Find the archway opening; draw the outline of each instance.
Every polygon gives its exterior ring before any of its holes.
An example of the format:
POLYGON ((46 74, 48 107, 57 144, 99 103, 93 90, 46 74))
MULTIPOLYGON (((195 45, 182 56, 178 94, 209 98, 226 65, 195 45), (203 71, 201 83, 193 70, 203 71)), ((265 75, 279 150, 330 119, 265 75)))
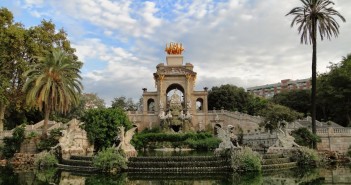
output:
POLYGON ((181 126, 179 125, 171 125, 171 129, 175 132, 179 132, 181 130, 181 126))
POLYGON ((155 103, 154 99, 150 98, 149 100, 148 98, 147 105, 147 111, 150 112, 154 112, 155 110, 155 103))
MULTIPOLYGON (((167 88, 166 92, 167 100, 166 98, 167 102, 168 103, 169 103, 171 99, 171 98, 174 94, 178 95, 179 99, 180 98, 179 100, 184 108, 184 88, 179 84, 172 84, 167 88)), ((168 104, 166 105, 168 106, 168 104)))
POLYGON ((203 110, 203 99, 201 98, 197 98, 196 103, 196 109, 198 112, 202 112, 203 110))

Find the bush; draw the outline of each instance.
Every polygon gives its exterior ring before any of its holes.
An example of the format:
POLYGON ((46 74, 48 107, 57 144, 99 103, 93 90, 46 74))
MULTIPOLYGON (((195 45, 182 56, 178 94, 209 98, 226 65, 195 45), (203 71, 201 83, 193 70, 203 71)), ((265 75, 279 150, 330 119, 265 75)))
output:
POLYGON ((55 166, 58 162, 58 161, 54 154, 49 153, 49 152, 44 151, 40 153, 36 156, 35 161, 35 165, 37 168, 46 167, 50 167, 55 166))
POLYGON ((314 143, 321 142, 320 137, 315 134, 314 134, 308 130, 309 129, 303 127, 296 130, 292 131, 292 135, 295 139, 295 142, 301 146, 306 146, 311 148, 313 144, 314 143))
POLYGON ((305 147, 300 147, 297 151, 297 155, 294 156, 296 157, 295 159, 300 166, 311 165, 315 166, 320 162, 320 158, 316 150, 305 147))
POLYGON ((40 141, 37 146, 38 151, 45 151, 43 150, 49 151, 51 148, 52 147, 56 146, 59 142, 59 138, 63 135, 62 134, 61 132, 62 128, 55 128, 57 129, 52 129, 48 137, 41 140, 40 141))
POLYGON ((207 132, 203 132, 195 133, 194 132, 174 134, 165 133, 161 133, 155 130, 157 132, 152 132, 149 130, 142 132, 138 134, 135 134, 132 140, 132 143, 135 148, 140 150, 141 149, 152 148, 157 146, 157 144, 164 144, 171 143, 172 147, 177 148, 177 147, 184 148, 190 148, 200 150, 212 150, 218 147, 219 143, 221 142, 220 139, 214 137, 211 133, 207 132))
POLYGON ((115 152, 115 148, 109 147, 111 148, 103 149, 102 151, 98 152, 96 156, 93 159, 93 166, 94 166, 101 169, 103 171, 107 172, 116 171, 120 171, 121 169, 126 167, 126 159, 123 155, 116 151, 115 152))
MULTIPOLYGON (((347 152, 347 156, 350 157, 351 157, 351 145, 350 145, 347 152)), ((1 157, 1 153, 0 155, 1 157)), ((0 147, 1 147, 1 146, 0 145, 0 147)))
POLYGON ((252 149, 248 147, 245 147, 239 150, 233 150, 231 156, 232 167, 234 170, 235 171, 261 171, 262 166, 261 163, 261 156, 256 152, 252 151, 252 149))
POLYGON ((16 127, 13 132, 12 137, 5 137, 4 140, 4 146, 2 150, 4 157, 8 159, 14 156, 14 154, 20 150, 21 144, 24 141, 25 137, 25 132, 24 134, 25 129, 25 125, 23 124, 21 125, 16 127))

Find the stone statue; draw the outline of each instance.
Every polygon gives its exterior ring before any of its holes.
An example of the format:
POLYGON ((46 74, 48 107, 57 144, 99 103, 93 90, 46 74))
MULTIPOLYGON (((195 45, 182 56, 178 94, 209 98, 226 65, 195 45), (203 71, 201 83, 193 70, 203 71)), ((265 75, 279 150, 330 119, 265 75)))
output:
POLYGON ((231 125, 228 125, 226 130, 225 130, 218 126, 215 126, 216 130, 217 128, 218 135, 218 139, 219 137, 222 141, 219 145, 219 146, 216 150, 216 152, 221 151, 226 149, 239 148, 240 148, 239 144, 237 142, 237 137, 233 132, 233 128, 235 128, 231 125), (235 141, 235 146, 232 141, 235 141))
POLYGON ((59 143, 54 147, 51 148, 54 149, 60 146, 61 148, 62 158, 65 159, 69 159, 71 155, 92 156, 93 154, 94 146, 90 144, 88 140, 86 131, 80 128, 80 125, 84 124, 82 122, 81 124, 78 120, 74 119, 68 123, 69 125, 67 129, 62 131, 63 135, 59 140, 59 143))
POLYGON ((179 90, 175 89, 172 96, 171 97, 170 103, 173 104, 180 104, 181 102, 180 97, 177 93, 177 91, 179 90))
POLYGON ((276 144, 274 144, 268 148, 268 153, 272 153, 276 152, 280 150, 298 148, 296 147, 300 147, 294 140, 296 139, 293 137, 287 132, 283 130, 284 124, 279 124, 278 126, 277 135, 277 139, 275 143, 276 144))
POLYGON ((116 150, 118 150, 120 149, 125 153, 127 157, 132 157, 137 156, 137 152, 134 147, 134 146, 130 144, 130 142, 134 134, 137 127, 130 128, 126 133, 123 126, 119 126, 121 127, 118 127, 118 137, 120 141, 118 146, 116 146, 116 150))

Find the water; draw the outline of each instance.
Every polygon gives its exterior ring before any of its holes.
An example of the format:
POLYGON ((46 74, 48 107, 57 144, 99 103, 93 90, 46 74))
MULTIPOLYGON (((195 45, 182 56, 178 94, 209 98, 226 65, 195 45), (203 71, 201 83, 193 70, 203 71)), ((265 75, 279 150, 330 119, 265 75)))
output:
POLYGON ((33 185, 56 184, 65 185, 69 184, 76 185, 117 185, 115 184, 122 185, 227 185, 231 184, 248 185, 260 185, 264 184, 275 185, 293 185, 298 184, 302 185, 337 184, 351 184, 351 166, 330 166, 323 168, 317 168, 309 170, 304 169, 284 170, 269 172, 245 174, 228 173, 216 174, 142 174, 124 173, 115 175, 97 174, 89 174, 60 171, 55 168, 44 170, 26 170, 28 171, 17 170, 7 167, 0 167, 0 185, 33 185))

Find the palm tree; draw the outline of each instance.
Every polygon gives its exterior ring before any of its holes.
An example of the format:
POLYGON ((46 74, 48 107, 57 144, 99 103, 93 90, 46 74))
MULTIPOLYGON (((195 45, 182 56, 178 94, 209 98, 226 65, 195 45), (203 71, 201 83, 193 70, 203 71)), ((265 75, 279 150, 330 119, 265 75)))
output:
POLYGON ((316 134, 316 71, 317 55, 316 57, 317 49, 317 33, 318 31, 322 41, 325 37, 329 39, 333 36, 337 37, 339 33, 339 25, 334 17, 339 17, 345 23, 345 18, 337 11, 330 6, 335 4, 329 0, 301 0, 303 6, 294 8, 286 15, 293 15, 294 19, 292 20, 291 27, 293 27, 295 23, 298 27, 298 31, 301 36, 301 43, 310 44, 312 43, 313 48, 312 57, 312 82, 311 105, 312 127, 312 132, 316 134))
POLYGON ((72 106, 78 103, 80 93, 82 89, 81 78, 79 74, 80 72, 81 63, 74 60, 71 55, 69 55, 62 50, 58 49, 53 49, 52 51, 47 53, 45 57, 39 57, 39 63, 35 64, 27 71, 24 74, 27 80, 23 87, 23 91, 26 93, 26 103, 31 106, 37 108, 45 114, 43 129, 42 133, 45 138, 47 135, 49 116, 51 112, 56 111, 64 113, 68 111, 72 106))

